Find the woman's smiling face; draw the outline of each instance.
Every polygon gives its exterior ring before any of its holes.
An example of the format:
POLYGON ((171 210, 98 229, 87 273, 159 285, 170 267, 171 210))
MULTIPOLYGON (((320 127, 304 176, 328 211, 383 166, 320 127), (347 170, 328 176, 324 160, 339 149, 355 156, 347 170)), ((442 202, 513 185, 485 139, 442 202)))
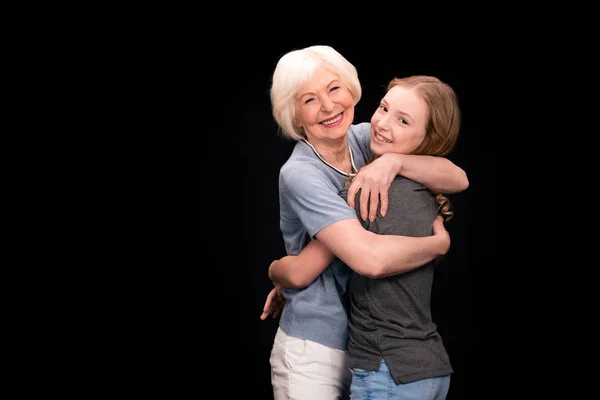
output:
POLYGON ((294 122, 297 126, 302 126, 309 142, 344 138, 354 118, 354 102, 350 91, 340 80, 339 76, 332 72, 325 66, 316 71, 310 83, 298 94, 296 102, 296 114, 294 122))

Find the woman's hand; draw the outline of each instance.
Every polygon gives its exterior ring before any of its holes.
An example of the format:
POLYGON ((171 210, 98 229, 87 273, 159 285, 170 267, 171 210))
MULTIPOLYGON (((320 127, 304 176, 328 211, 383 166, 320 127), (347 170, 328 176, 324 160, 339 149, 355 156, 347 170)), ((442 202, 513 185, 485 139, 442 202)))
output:
POLYGON ((272 318, 276 318, 282 310, 285 303, 285 299, 282 294, 282 287, 279 285, 274 283, 275 287, 271 290, 267 297, 266 301, 263 308, 263 312, 260 317, 261 320, 265 320, 270 313, 272 316, 272 318))
POLYGON ((380 213, 383 217, 387 214, 388 200, 388 192, 392 182, 399 171, 399 154, 386 153, 361 169, 354 178, 351 185, 348 190, 347 202, 351 207, 355 208, 355 196, 359 189, 361 189, 360 199, 359 201, 361 218, 366 221, 367 216, 371 222, 376 219, 378 202, 381 201, 380 213))

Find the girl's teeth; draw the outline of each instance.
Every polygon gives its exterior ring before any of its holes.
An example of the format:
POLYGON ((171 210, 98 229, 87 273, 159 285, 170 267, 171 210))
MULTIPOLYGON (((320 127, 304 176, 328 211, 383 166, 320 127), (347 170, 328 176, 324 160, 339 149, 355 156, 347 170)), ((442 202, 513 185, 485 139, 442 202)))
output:
POLYGON ((379 140, 387 143, 391 143, 391 140, 389 140, 386 138, 378 134, 376 134, 376 136, 379 140))

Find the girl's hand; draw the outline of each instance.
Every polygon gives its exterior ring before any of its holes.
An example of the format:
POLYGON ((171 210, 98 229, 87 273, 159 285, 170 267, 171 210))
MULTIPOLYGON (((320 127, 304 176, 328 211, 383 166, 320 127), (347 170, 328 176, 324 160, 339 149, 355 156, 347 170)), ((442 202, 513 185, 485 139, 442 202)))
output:
POLYGON ((270 313, 272 316, 272 318, 276 318, 282 310, 285 303, 285 299, 282 294, 282 287, 275 283, 275 286, 270 292, 267 297, 266 301, 263 308, 263 312, 260 317, 261 320, 265 320, 270 313))

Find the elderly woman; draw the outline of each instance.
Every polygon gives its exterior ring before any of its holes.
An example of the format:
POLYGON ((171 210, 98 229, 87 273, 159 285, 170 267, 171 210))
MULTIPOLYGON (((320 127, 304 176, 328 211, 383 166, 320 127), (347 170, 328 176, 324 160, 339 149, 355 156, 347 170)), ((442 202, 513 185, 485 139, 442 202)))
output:
POLYGON ((271 90, 273 114, 283 134, 297 141, 294 150, 280 171, 280 226, 288 255, 297 255, 311 240, 317 239, 337 258, 308 285, 300 289, 282 289, 285 302, 271 355, 271 377, 275 399, 337 399, 347 395, 351 379, 346 353, 348 340, 346 291, 351 269, 364 276, 375 277, 394 275, 419 267, 446 253, 450 245, 450 238, 439 219, 433 223, 433 236, 413 237, 378 235, 363 228, 353 208, 354 194, 361 188, 362 218, 373 220, 380 199, 382 216, 387 212, 387 192, 396 175, 400 174, 425 186, 434 192, 453 193, 466 189, 468 182, 465 172, 445 158, 387 153, 365 166, 372 157, 370 146, 370 123, 353 125, 354 108, 361 96, 361 88, 355 67, 329 46, 313 46, 284 54, 275 68, 271 90), (346 179, 355 176, 348 193, 349 205, 339 195, 346 179))

